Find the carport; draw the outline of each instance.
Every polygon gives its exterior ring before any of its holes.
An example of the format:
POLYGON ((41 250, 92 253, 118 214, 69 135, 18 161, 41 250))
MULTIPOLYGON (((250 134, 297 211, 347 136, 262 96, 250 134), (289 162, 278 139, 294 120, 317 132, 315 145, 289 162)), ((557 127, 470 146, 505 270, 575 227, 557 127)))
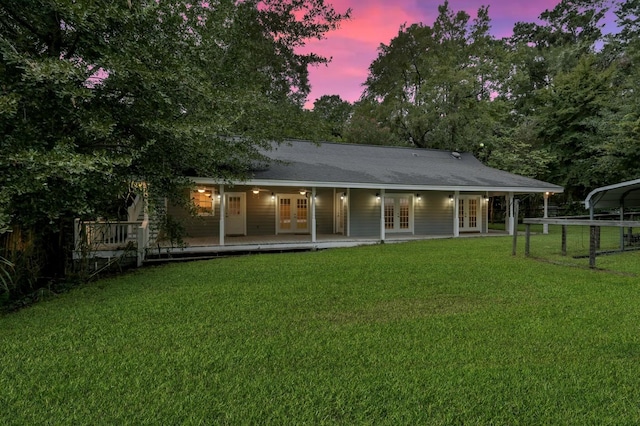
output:
MULTIPOLYGON (((589 265, 594 269, 597 251, 599 247, 600 233, 600 226, 620 227, 620 251, 625 251, 625 244, 632 245, 640 242, 640 234, 634 234, 632 229, 640 227, 640 223, 637 219, 640 215, 640 179, 637 179, 594 189, 589 193, 584 202, 585 206, 589 211, 589 218, 584 217, 544 218, 525 218, 526 232, 525 255, 529 257, 530 247, 530 224, 556 224, 562 226, 562 254, 566 256, 566 237, 568 225, 590 226, 589 256, 589 265), (603 212, 602 214, 596 214, 596 210, 603 212), (611 215, 618 218, 612 220, 611 215), (619 210, 614 213, 610 210, 619 210)), ((515 254, 517 237, 514 237, 514 245, 513 254, 515 254)))
POLYGON ((595 189, 589 193, 584 202, 586 207, 589 211, 590 219, 594 219, 596 209, 619 209, 620 220, 624 220, 625 208, 636 208, 640 207, 640 179, 638 179, 601 187, 595 189))

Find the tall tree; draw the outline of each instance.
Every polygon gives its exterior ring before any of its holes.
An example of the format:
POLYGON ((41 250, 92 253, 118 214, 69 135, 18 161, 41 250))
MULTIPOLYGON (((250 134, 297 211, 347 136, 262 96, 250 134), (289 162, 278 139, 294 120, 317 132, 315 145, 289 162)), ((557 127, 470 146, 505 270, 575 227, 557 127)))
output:
POLYGON ((322 0, 289 1, 263 0, 200 2, 182 0, 86 1, 40 0, 36 1, 4 0, 0 8, 0 231, 16 226, 37 231, 47 252, 42 261, 49 276, 60 274, 60 231, 75 217, 88 218, 111 213, 114 202, 124 202, 131 181, 146 180, 159 195, 177 197, 188 183, 183 176, 187 172, 223 178, 242 177, 268 139, 278 139, 287 109, 283 105, 300 107, 309 90, 307 67, 327 60, 315 54, 298 55, 295 49, 310 38, 319 38, 349 15, 340 14, 322 0))
POLYGON ((315 100, 313 111, 315 117, 327 127, 327 132, 329 135, 329 139, 339 141, 343 139, 344 128, 352 114, 353 106, 347 101, 342 100, 339 95, 325 95, 315 100))
POLYGON ((387 111, 390 125, 401 139, 420 147, 455 149, 471 149, 483 137, 482 130, 492 126, 480 125, 491 118, 488 105, 493 90, 491 85, 496 81, 495 54, 496 42, 489 33, 490 23, 488 8, 483 7, 478 10, 477 18, 472 21, 465 11, 453 12, 446 1, 438 8, 439 14, 432 27, 416 24, 401 28, 397 37, 392 40, 389 46, 380 45, 378 58, 371 64, 364 97, 379 101, 387 111))

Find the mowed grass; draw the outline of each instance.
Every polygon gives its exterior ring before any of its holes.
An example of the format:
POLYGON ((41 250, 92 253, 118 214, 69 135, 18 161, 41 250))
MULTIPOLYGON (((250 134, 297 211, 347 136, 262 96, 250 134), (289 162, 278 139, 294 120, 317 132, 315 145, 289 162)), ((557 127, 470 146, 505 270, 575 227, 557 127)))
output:
MULTIPOLYGON (((96 282, 51 300, 0 318, 0 424, 502 424, 640 424, 640 305, 639 252, 620 255, 629 271, 623 274, 524 259, 523 249, 513 258, 510 238, 494 237, 424 241, 302 253, 258 255, 153 267, 96 282)), ((537 235, 531 241, 540 248, 555 236, 537 235)))

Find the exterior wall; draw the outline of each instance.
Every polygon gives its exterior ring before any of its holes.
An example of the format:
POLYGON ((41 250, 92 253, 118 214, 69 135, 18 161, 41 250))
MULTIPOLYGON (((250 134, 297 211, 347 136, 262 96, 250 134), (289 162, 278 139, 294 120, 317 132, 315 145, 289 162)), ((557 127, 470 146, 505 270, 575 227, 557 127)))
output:
POLYGON ((353 237, 380 237, 380 219, 381 215, 380 210, 381 201, 377 200, 375 195, 378 191, 374 190, 352 189, 350 192, 350 198, 348 201, 348 205, 350 225, 350 235, 353 237))
MULTIPOLYGON (((418 191, 422 199, 417 200, 416 193, 405 191, 387 191, 394 194, 407 193, 413 195, 414 235, 453 235, 453 203, 449 201, 449 192, 427 191, 418 191)), ((245 186, 226 187, 225 193, 240 192, 246 195, 246 228, 248 236, 276 235, 276 215, 277 201, 272 198, 272 194, 297 194, 300 189, 291 187, 265 188, 257 194, 253 194, 251 187, 245 186)), ((350 235, 354 237, 376 238, 380 236, 381 201, 376 199, 377 189, 350 189, 347 204, 350 235)), ((167 205, 167 213, 181 221, 189 237, 219 237, 220 203, 216 198, 213 215, 192 217, 185 209, 174 205, 167 205)), ((316 234, 332 234, 334 230, 336 193, 343 193, 347 189, 320 188, 316 189, 316 234)), ((481 232, 488 232, 486 219, 488 211, 488 205, 482 194, 465 193, 461 195, 481 195, 481 232)), ((311 192, 311 187, 306 188, 311 192)))
POLYGON ((167 206, 167 214, 181 222, 185 229, 187 236, 196 238, 205 237, 215 237, 219 236, 219 219, 220 217, 219 202, 216 201, 213 216, 193 216, 185 209, 180 206, 169 204, 167 206))
POLYGON ((334 227, 334 208, 335 198, 333 189, 329 188, 318 188, 316 192, 316 230, 317 234, 332 234, 334 227))
POLYGON ((272 197, 272 191, 262 191, 254 195, 250 188, 237 188, 235 192, 245 192, 246 196, 246 213, 247 235, 251 236, 266 235, 274 235, 276 231, 276 202, 272 197))
POLYGON ((421 201, 414 200, 414 225, 415 235, 446 235, 453 234, 453 212, 454 204, 449 198, 449 194, 445 192, 428 191, 426 192, 419 192, 421 196, 421 201))

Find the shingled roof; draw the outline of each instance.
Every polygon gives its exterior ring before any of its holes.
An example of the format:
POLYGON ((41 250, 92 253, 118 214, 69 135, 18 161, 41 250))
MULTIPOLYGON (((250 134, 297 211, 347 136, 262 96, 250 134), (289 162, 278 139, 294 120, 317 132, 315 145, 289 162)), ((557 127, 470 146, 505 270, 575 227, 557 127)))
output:
POLYGON ((281 184, 286 181, 294 185, 311 185, 319 187, 334 187, 437 190, 486 191, 523 192, 563 192, 562 187, 545 182, 521 176, 485 166, 470 153, 457 153, 441 150, 349 144, 327 143, 318 144, 306 141, 288 141, 265 153, 273 161, 268 167, 254 172, 252 182, 264 184, 281 184))

